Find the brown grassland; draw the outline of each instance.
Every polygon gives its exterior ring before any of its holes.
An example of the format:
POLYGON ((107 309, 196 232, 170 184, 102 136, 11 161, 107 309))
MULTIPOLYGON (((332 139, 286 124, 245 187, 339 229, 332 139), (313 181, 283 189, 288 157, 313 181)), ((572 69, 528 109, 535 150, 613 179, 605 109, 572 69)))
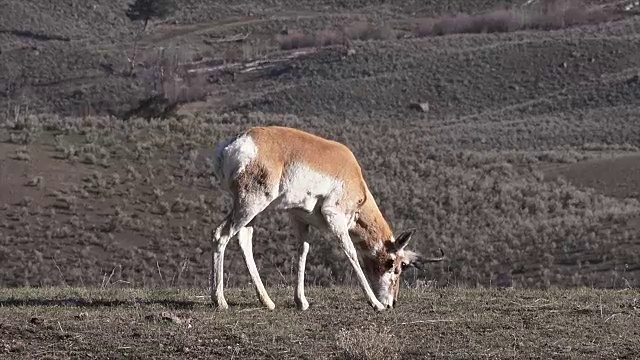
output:
POLYGON ((153 21, 144 33, 123 15, 128 1, 9 1, 0 13, 0 293, 0 356, 28 358, 168 358, 172 357, 307 358, 437 358, 634 358, 639 356, 640 218, 640 20, 632 2, 504 1, 331 1, 178 1, 178 11, 166 19, 153 21), (258 309, 238 244, 231 241, 225 256, 225 281, 232 310, 223 313, 209 307, 210 232, 228 212, 230 201, 203 165, 213 146, 223 138, 254 125, 291 125, 347 144, 359 159, 376 200, 395 231, 418 228, 411 248, 432 256, 444 250, 446 261, 405 272, 399 308, 377 315, 367 307, 344 257, 331 237, 313 231, 306 278, 313 307, 305 313, 294 311, 292 298, 297 248, 286 215, 258 217, 254 237, 254 255, 260 274, 277 305, 275 313, 258 309))
POLYGON ((527 290, 507 291, 453 288, 428 290, 406 289, 401 296, 401 306, 389 312, 374 313, 363 300, 359 289, 337 288, 312 288, 307 292, 312 305, 305 313, 296 310, 292 297, 293 289, 279 289, 272 291, 277 311, 270 312, 259 308, 252 289, 234 289, 228 292, 231 310, 215 311, 200 290, 152 289, 81 289, 73 288, 9 289, 0 291, 0 358, 48 359, 71 358, 119 359, 168 359, 172 358, 209 359, 401 359, 434 358, 471 359, 481 358, 502 359, 525 359, 636 358, 639 352, 640 302, 637 292, 584 289, 564 290, 527 290))

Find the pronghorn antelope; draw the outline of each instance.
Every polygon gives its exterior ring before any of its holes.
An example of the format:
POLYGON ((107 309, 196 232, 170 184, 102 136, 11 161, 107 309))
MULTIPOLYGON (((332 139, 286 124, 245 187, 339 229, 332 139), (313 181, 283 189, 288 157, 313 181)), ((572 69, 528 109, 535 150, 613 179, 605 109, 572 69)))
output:
POLYGON ((300 243, 295 301, 299 309, 306 310, 309 305, 304 294, 304 277, 306 258, 309 250, 308 235, 310 226, 334 234, 355 272, 370 305, 379 310, 393 307, 397 301, 401 271, 409 266, 417 266, 423 262, 440 261, 444 258, 425 258, 414 252, 405 249, 415 230, 404 231, 396 237, 380 211, 366 184, 359 164, 352 152, 345 145, 296 129, 273 126, 252 128, 220 143, 216 148, 212 163, 214 175, 233 196, 232 210, 213 233, 212 248, 212 280, 211 299, 215 306, 224 309, 228 308, 223 292, 223 265, 225 249, 230 239, 237 235, 244 259, 260 301, 269 309, 275 308, 262 283, 253 258, 252 248, 253 220, 257 215, 267 210, 287 211, 290 215, 300 243))

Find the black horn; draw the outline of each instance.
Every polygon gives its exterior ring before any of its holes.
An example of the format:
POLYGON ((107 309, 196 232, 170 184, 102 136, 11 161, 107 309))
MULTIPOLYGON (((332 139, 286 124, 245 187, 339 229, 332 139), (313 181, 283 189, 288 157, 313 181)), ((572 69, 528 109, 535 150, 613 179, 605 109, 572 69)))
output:
POLYGON ((442 261, 446 258, 443 250, 440 247, 439 251, 440 249, 441 256, 439 257, 425 257, 421 258, 421 262, 438 262, 442 261))

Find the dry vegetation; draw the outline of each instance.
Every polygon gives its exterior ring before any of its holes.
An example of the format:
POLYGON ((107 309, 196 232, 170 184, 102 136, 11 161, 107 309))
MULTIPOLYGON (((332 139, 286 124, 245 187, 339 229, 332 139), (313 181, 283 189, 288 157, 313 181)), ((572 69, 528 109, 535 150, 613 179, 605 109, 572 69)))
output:
POLYGON ((155 21, 138 42, 138 28, 124 16, 128 1, 113 2, 101 0, 92 5, 74 6, 68 4, 58 7, 43 3, 26 6, 18 2, 0 18, 4 26, 0 33, 0 107, 22 105, 38 111, 77 116, 100 115, 129 116, 141 106, 157 107, 147 115, 168 115, 174 111, 166 108, 225 94, 216 104, 232 108, 240 102, 234 99, 246 94, 255 80, 271 80, 291 70, 291 64, 245 75, 241 65, 276 58, 285 50, 304 48, 323 48, 338 45, 352 49, 363 41, 386 43, 402 40, 405 44, 411 38, 459 33, 482 33, 561 29, 617 21, 634 14, 603 6, 598 2, 585 4, 570 0, 538 1, 526 6, 519 3, 500 4, 493 1, 453 4, 434 2, 416 10, 414 2, 401 2, 391 9, 384 5, 362 2, 339 4, 332 2, 282 2, 279 8, 263 9, 250 2, 230 5, 189 0, 179 4, 179 10, 164 21, 155 21), (153 96, 161 98, 160 104, 152 100, 153 96), (195 68, 203 72, 184 73, 195 68), (242 85, 248 76, 251 84, 242 85), (326 12, 326 7, 332 8, 335 12, 326 12), (238 82, 243 89, 234 89, 238 82), (133 65, 137 71, 129 73, 133 65))
MULTIPOLYGON (((2 193, 0 258, 4 268, 0 281, 4 286, 103 285, 107 275, 110 282, 124 282, 134 286, 161 285, 207 287, 209 264, 210 232, 228 211, 228 200, 211 176, 203 171, 201 160, 217 140, 253 125, 274 124, 300 127, 336 139, 344 139, 360 158, 377 199, 396 229, 418 226, 420 236, 415 245, 420 252, 433 253, 441 246, 450 258, 424 273, 410 272, 406 277, 407 284, 418 286, 432 280, 432 285, 478 284, 490 286, 498 274, 507 273, 519 287, 547 287, 553 285, 592 286, 624 288, 637 285, 638 263, 634 222, 640 214, 640 205, 636 199, 615 199, 587 189, 581 190, 561 179, 547 181, 536 165, 573 162, 595 157, 591 151, 481 152, 442 148, 426 142, 419 129, 386 129, 383 142, 368 141, 377 136, 373 129, 363 132, 358 126, 328 125, 309 126, 294 116, 278 116, 225 114, 151 121, 90 117, 84 119, 29 115, 3 123, 4 140, 24 144, 4 143, 3 177, 6 187, 20 190, 2 193)), ((285 285, 294 280, 295 246, 286 216, 261 217, 256 234, 256 261, 268 285, 285 285)), ((342 254, 333 245, 336 239, 316 234, 308 267, 308 283, 318 285, 353 283, 342 254)), ((248 276, 236 244, 232 244, 227 264, 229 286, 246 284, 248 276)), ((464 142, 464 134, 446 141, 464 142)))
POLYGON ((7 289, 0 291, 0 358, 55 359, 82 357, 111 358, 200 358, 355 359, 467 358, 511 359, 516 358, 633 358, 639 351, 640 304, 637 293, 590 290, 586 289, 537 291, 493 291, 450 288, 430 291, 412 290, 403 293, 401 306, 390 312, 374 313, 361 300, 360 290, 353 288, 309 289, 308 295, 313 301, 312 307, 304 313, 295 309, 290 288, 273 291, 278 311, 270 312, 256 308, 251 288, 230 290, 229 297, 237 306, 234 310, 219 312, 212 309, 199 290, 156 289, 152 290, 58 288, 54 289, 7 289))
POLYGON ((350 42, 354 40, 359 40, 363 41, 372 40, 391 40, 396 38, 400 35, 389 27, 381 27, 370 23, 362 22, 351 24, 340 30, 326 29, 313 33, 306 33, 297 31, 284 35, 277 36, 276 39, 281 49, 285 50, 310 47, 318 46, 319 47, 333 45, 340 45, 349 46, 350 42))
POLYGON ((0 356, 64 358, 77 356, 168 357, 187 356, 309 358, 449 357, 538 358, 633 357, 638 351, 638 304, 635 290, 640 284, 640 126, 640 42, 636 39, 640 16, 600 0, 583 4, 537 1, 525 6, 520 3, 433 1, 418 9, 415 2, 285 0, 269 6, 251 2, 180 1, 177 13, 164 22, 154 22, 136 46, 139 51, 134 73, 128 74, 136 30, 124 17, 125 1, 95 0, 91 6, 17 1, 0 15, 0 145, 0 286, 12 288, 0 292, 0 356), (254 244, 257 266, 280 311, 259 314, 238 244, 232 241, 226 256, 225 282, 240 309, 212 315, 206 298, 210 261, 210 232, 229 210, 229 201, 202 164, 216 141, 255 125, 282 125, 300 128, 347 144, 359 159, 378 203, 396 231, 418 227, 414 248, 428 255, 444 249, 447 261, 405 273, 400 308, 380 315, 369 311, 358 290, 342 287, 356 284, 344 256, 331 237, 313 232, 306 279, 310 289, 311 311, 295 312, 290 287, 295 277, 296 244, 286 215, 258 218, 254 244), (560 287, 613 288, 617 290, 556 290, 560 287), (516 291, 492 290, 514 286, 516 291))
POLYGON ((608 9, 601 6, 590 6, 581 1, 559 0, 557 1, 535 1, 532 6, 520 6, 507 9, 494 10, 479 14, 459 14, 438 18, 429 18, 420 20, 414 32, 416 36, 432 36, 462 33, 483 33, 508 32, 531 29, 548 30, 556 30, 576 26, 602 23, 613 20, 621 15, 613 9, 608 9))
POLYGON ((533 29, 538 30, 555 30, 568 28, 576 26, 597 24, 606 22, 623 17, 621 13, 615 9, 595 5, 591 6, 580 1, 560 0, 553 1, 536 1, 529 5, 519 5, 506 9, 498 9, 476 14, 469 14, 461 13, 433 18, 424 18, 408 21, 416 24, 412 31, 404 31, 400 25, 397 30, 387 25, 377 25, 365 22, 360 22, 344 26, 340 29, 325 29, 312 33, 297 31, 275 37, 282 50, 311 47, 319 47, 331 45, 346 45, 355 40, 389 40, 414 36, 418 37, 437 36, 466 33, 474 34, 485 33, 508 32, 533 29))

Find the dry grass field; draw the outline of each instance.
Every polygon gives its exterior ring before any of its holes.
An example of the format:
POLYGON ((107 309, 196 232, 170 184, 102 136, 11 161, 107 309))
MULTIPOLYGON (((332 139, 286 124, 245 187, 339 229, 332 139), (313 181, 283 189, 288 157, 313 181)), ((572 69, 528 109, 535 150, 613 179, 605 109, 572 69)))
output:
POLYGON ((506 291, 452 288, 428 291, 408 289, 401 296, 401 306, 389 312, 375 313, 362 301, 360 289, 340 287, 336 288, 313 288, 307 293, 312 304, 308 311, 301 312, 296 309, 292 299, 293 289, 273 290, 276 311, 272 312, 259 308, 252 289, 235 289, 229 292, 230 310, 221 312, 213 309, 201 291, 161 289, 151 290, 112 289, 94 290, 72 288, 10 289, 0 291, 0 358, 46 359, 92 358, 99 359, 189 358, 194 359, 226 358, 253 359, 410 359, 421 358, 478 359, 537 359, 542 358, 565 359, 601 358, 634 359, 640 352, 640 303, 637 292, 581 289, 571 290, 526 290, 506 291))
POLYGON ((7 1, 0 14, 0 288, 0 347, 0 356, 18 353, 24 358, 111 357, 131 358, 166 357, 221 355, 245 358, 322 357, 376 358, 389 349, 400 357, 494 358, 519 357, 589 358, 605 356, 638 357, 637 294, 640 279, 640 17, 632 1, 397 1, 223 1, 179 0, 176 14, 151 22, 144 33, 124 15, 128 1, 7 1), (257 220, 254 244, 255 261, 265 284, 281 304, 273 314, 257 310, 238 243, 231 241, 225 259, 225 283, 240 308, 227 314, 213 311, 204 297, 209 286, 210 232, 229 211, 230 200, 201 164, 217 141, 256 124, 294 126, 347 144, 357 156, 377 202, 395 231, 416 227, 413 249, 430 255, 445 251, 446 261, 405 272, 402 304, 390 314, 376 315, 367 310, 345 257, 331 237, 313 231, 306 280, 313 289, 315 311, 299 313, 292 309, 289 288, 294 282, 296 245, 287 216, 274 214, 257 220), (391 345, 359 349, 352 335, 394 339, 391 345), (192 319, 193 323, 150 321, 144 316, 167 311, 192 319), (507 285, 516 291, 497 292, 507 285))

